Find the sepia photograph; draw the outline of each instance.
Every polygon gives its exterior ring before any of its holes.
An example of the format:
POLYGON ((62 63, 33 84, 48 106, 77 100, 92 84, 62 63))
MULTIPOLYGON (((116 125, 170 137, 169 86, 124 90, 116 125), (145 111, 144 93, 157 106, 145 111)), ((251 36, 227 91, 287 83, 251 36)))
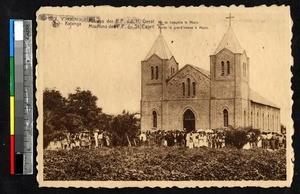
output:
POLYGON ((43 7, 36 13, 37 21, 37 58, 36 79, 37 91, 36 95, 38 111, 37 128, 39 132, 37 166, 39 187, 141 187, 232 187, 236 186, 275 187, 290 186, 293 172, 293 159, 292 138, 293 133, 291 75, 292 58, 291 54, 292 22, 288 6, 264 6, 248 8, 242 6, 220 7, 130 7, 89 6, 85 7, 43 7))

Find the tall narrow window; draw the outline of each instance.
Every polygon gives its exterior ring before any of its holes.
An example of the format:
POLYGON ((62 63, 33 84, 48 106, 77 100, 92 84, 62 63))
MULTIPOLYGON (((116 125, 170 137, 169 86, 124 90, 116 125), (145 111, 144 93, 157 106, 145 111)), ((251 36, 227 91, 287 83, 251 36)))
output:
POLYGON ((278 121, 278 116, 276 116, 276 130, 278 130, 278 124, 279 126, 278 121))
POLYGON ((185 96, 185 83, 182 83, 182 95, 185 96))
POLYGON ((156 128, 157 126, 157 115, 156 111, 154 111, 152 112, 153 120, 153 127, 156 128))
POLYGON ((231 62, 227 61, 227 75, 231 74, 230 73, 230 63, 231 62))
POLYGON ((262 113, 262 128, 265 129, 265 124, 264 113, 262 113))
POLYGON ((156 66, 156 79, 158 79, 159 75, 158 76, 159 73, 158 66, 156 66))
POLYGON ((251 126, 253 126, 253 112, 251 110, 251 126))
POLYGON ((268 114, 268 119, 267 123, 268 123, 267 128, 269 131, 270 127, 269 124, 270 124, 269 120, 269 116, 268 114))
POLYGON ((152 65, 151 67, 151 80, 155 79, 154 78, 154 69, 152 65))
POLYGON ((196 83, 194 82, 192 82, 193 94, 194 97, 196 94, 196 83))
POLYGON ((257 111, 257 128, 259 128, 259 113, 257 111))
POLYGON ((190 78, 187 78, 187 95, 190 96, 190 78))
POLYGON ((222 70, 221 75, 222 76, 224 76, 225 68, 224 61, 222 61, 221 64, 221 72, 222 70))
POLYGON ((274 115, 272 115, 272 130, 273 132, 275 128, 274 121, 274 115))
POLYGON ((243 76, 246 77, 246 63, 243 63, 243 76))
POLYGON ((224 109, 223 112, 224 126, 225 127, 229 126, 228 125, 228 113, 227 109, 224 109))
POLYGON ((173 70, 171 66, 170 71, 170 75, 174 74, 173 73, 173 70))
POLYGON ((245 128, 247 123, 245 122, 247 122, 246 119, 246 110, 244 110, 244 126, 245 128))

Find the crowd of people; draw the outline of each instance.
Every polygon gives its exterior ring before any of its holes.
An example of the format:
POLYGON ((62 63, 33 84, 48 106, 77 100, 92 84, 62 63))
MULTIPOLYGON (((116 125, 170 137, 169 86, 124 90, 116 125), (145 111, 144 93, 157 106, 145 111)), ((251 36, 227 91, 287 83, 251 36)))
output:
MULTIPOLYGON (((191 148, 205 147, 216 148, 221 148, 227 146, 226 137, 226 132, 223 130, 212 130, 204 130, 194 131, 188 132, 175 130, 173 131, 164 131, 160 130, 153 132, 148 131, 146 132, 142 132, 139 137, 140 145, 145 145, 152 146, 150 145, 167 146, 171 147, 175 146, 191 148)), ((249 132, 247 135, 247 143, 243 147, 243 149, 249 149, 259 147, 264 149, 268 149, 272 150, 284 148, 286 147, 286 135, 274 132, 263 132, 259 134, 255 134, 254 132, 249 132)))
MULTIPOLYGON (((137 137, 132 140, 133 141, 132 146, 159 146, 195 148, 204 147, 216 148, 220 148, 225 147, 228 143, 226 139, 226 131, 222 130, 209 130, 204 130, 192 131, 188 132, 184 130, 182 131, 177 130, 169 131, 158 130, 153 132, 148 131, 140 133, 137 137)), ((87 130, 82 132, 73 134, 67 133, 65 137, 62 137, 50 142, 48 149, 69 149, 86 147, 91 148, 92 146, 96 148, 105 146, 108 147, 112 146, 112 136, 110 133, 96 129, 91 133, 87 130)), ((280 134, 275 132, 263 132, 259 134, 255 134, 254 132, 249 132, 247 135, 247 143, 243 147, 243 149, 250 149, 256 147, 260 147, 264 149, 269 149, 273 150, 278 149, 285 148, 286 144, 286 138, 284 134, 280 134)))
POLYGON ((152 133, 148 131, 146 132, 142 132, 139 139, 141 143, 141 145, 152 145, 154 144, 160 146, 170 146, 168 147, 175 146, 192 148, 203 147, 220 148, 225 146, 225 133, 221 131, 218 131, 214 132, 213 130, 199 131, 193 131, 189 132, 174 130, 176 131, 170 131, 164 132, 166 131, 157 130, 159 131, 152 132, 152 133))
POLYGON ((89 131, 85 130, 86 131, 70 134, 72 133, 67 133, 54 140, 50 142, 47 148, 48 149, 52 150, 61 149, 66 149, 83 148, 87 147, 90 148, 94 145, 96 147, 104 147, 102 146, 110 147, 111 145, 111 135, 109 132, 96 130, 93 133, 93 138, 91 135, 89 131))

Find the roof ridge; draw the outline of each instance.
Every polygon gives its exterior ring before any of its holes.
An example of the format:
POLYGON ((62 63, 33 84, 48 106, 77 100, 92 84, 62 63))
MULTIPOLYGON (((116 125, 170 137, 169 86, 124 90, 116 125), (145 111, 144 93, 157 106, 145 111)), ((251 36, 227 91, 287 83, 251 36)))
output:
POLYGON ((146 61, 147 60, 153 55, 155 54, 156 55, 160 58, 163 59, 170 59, 173 55, 170 50, 162 34, 159 34, 153 45, 147 55, 144 60, 146 61))
POLYGON ((223 36, 219 44, 214 53, 215 54, 216 54, 225 48, 226 48, 232 52, 235 53, 242 53, 244 50, 241 46, 234 32, 232 27, 230 25, 227 30, 223 36))
POLYGON ((250 88, 249 87, 250 91, 250 100, 255 102, 267 105, 273 107, 281 109, 276 105, 276 104, 267 99, 257 92, 250 88))

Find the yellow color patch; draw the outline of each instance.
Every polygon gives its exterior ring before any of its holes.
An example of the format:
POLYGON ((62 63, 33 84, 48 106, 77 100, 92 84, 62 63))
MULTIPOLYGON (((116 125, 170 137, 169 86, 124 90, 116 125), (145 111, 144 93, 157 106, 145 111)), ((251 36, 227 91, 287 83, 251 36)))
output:
POLYGON ((14 96, 10 96, 10 135, 14 135, 15 131, 15 101, 14 96))

